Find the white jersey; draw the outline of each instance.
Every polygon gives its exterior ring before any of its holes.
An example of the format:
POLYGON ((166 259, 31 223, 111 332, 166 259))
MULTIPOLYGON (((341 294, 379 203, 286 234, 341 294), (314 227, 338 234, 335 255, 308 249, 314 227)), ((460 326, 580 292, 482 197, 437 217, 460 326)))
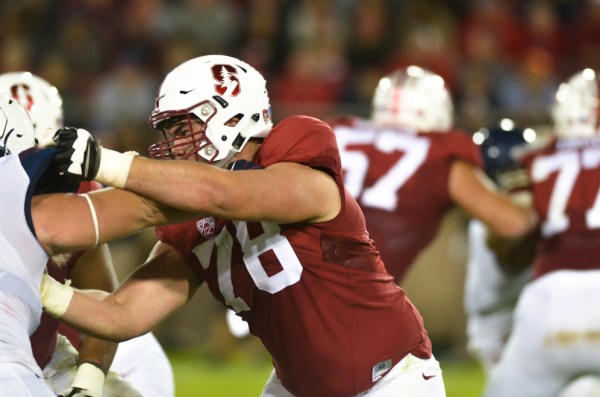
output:
POLYGON ((4 218, 0 225, 0 309, 3 313, 0 317, 0 362, 8 363, 12 362, 22 364, 41 377, 41 371, 33 357, 29 337, 38 325, 42 310, 39 290, 42 276, 48 257, 32 232, 28 223, 30 216, 30 180, 17 154, 0 157, 0 171, 4 187, 0 190, 0 212, 4 218))
POLYGON ((148 333, 141 336, 119 343, 118 349, 110 369, 123 377, 129 382, 146 397, 173 397, 175 393, 174 377, 169 360, 157 339, 152 333, 148 333))
MULTIPOLYGON (((79 354, 65 335, 58 335, 56 343, 56 348, 50 362, 44 367, 43 372, 46 383, 51 387, 54 393, 58 394, 66 390, 72 385, 78 369, 78 362, 79 354)), ((111 370, 106 375, 102 392, 102 397, 150 397, 135 389, 130 383, 115 372, 111 370)), ((153 365, 148 362, 148 366, 153 365)), ((165 393, 164 397, 169 397, 165 393)))
POLYGON ((469 250, 464 297, 464 303, 467 319, 468 350, 477 357, 487 371, 497 361, 512 327, 512 318, 515 305, 521 291, 531 277, 531 268, 516 275, 509 275, 500 268, 495 255, 486 244, 485 237, 486 233, 484 223, 474 219, 469 222, 468 230, 469 250))

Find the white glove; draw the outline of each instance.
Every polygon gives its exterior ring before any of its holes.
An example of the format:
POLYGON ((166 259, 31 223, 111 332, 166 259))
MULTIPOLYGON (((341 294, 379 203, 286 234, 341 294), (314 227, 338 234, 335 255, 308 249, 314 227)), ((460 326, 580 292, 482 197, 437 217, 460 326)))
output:
MULTIPOLYGON (((82 388, 81 380, 87 370, 83 369, 80 375, 80 369, 88 367, 85 363, 77 367, 78 353, 67 338, 62 335, 58 335, 55 351, 50 361, 43 370, 44 377, 47 384, 51 387, 53 391, 61 396, 68 396, 70 392, 72 396, 82 397, 88 395, 95 396, 93 390, 82 388), (75 387, 81 388, 77 391, 75 387)), ((104 380, 101 390, 101 397, 143 397, 143 394, 134 388, 132 384, 117 373, 113 371, 109 371, 104 380)), ((91 373, 97 373, 100 378, 98 371, 92 369, 91 373)))
POLYGON ((140 391, 136 390, 132 384, 121 375, 114 371, 109 371, 105 379, 102 397, 143 397, 143 395, 140 391))
POLYGON ((58 335, 54 352, 50 360, 43 369, 43 373, 45 381, 52 389, 56 394, 72 385, 74 379, 77 372, 78 366, 77 367, 78 354, 77 350, 73 347, 68 339, 62 335, 58 335))

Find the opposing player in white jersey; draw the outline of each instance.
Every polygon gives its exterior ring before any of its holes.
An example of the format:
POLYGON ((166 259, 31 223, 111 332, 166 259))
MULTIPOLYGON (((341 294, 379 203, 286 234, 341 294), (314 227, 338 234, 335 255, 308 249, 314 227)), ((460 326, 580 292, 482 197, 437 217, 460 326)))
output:
MULTIPOLYGON (((1 146, 0 169, 4 186, 0 191, 0 205, 4 218, 0 226, 0 311, 0 389, 5 396, 56 396, 43 380, 42 372, 34 359, 29 338, 39 323, 41 312, 40 287, 42 276, 49 256, 93 247, 113 239, 120 238, 152 225, 180 221, 189 216, 158 205, 153 201, 131 193, 116 189, 106 189, 87 195, 61 193, 75 190, 78 185, 57 171, 55 161, 62 155, 57 149, 36 149, 32 122, 26 111, 16 101, 0 92, 0 142, 1 146)), ((77 143, 77 150, 85 151, 91 162, 94 150, 86 150, 97 143, 83 139, 77 143)), ((89 379, 84 376, 79 379, 81 388, 85 388, 89 379)))
MULTIPOLYGON (((499 359, 512 327, 513 310, 522 289, 531 277, 531 264, 533 252, 533 241, 528 239, 519 246, 520 252, 514 251, 510 258, 503 258, 507 263, 500 263, 498 256, 487 246, 487 229, 483 223, 476 219, 470 219, 468 227, 469 253, 467 263, 464 298, 465 310, 467 317, 467 349, 481 364, 486 376, 499 359)), ((474 142, 479 145, 484 161, 486 174, 506 191, 515 194, 527 194, 528 180, 525 169, 520 166, 519 156, 537 140, 534 130, 515 127, 511 120, 504 119, 499 125, 489 129, 483 128, 476 132, 473 137, 474 142)))
POLYGON ((516 205, 506 196, 501 194, 488 184, 482 169, 481 154, 466 132, 453 128, 453 108, 451 96, 442 77, 415 65, 397 70, 381 79, 374 93, 371 121, 352 117, 331 120, 340 150, 346 187, 359 203, 364 212, 370 237, 376 242, 388 270, 399 284, 409 267, 436 235, 441 221, 451 208, 458 206, 474 217, 480 219, 502 235, 517 236, 525 234, 534 227, 536 220, 529 211, 516 205))
MULTIPOLYGON (((142 336, 134 340, 121 343, 113 360, 117 344, 90 337, 80 338, 79 333, 44 313, 40 325, 31 338, 33 352, 37 362, 43 370, 45 379, 56 393, 66 396, 72 383, 77 376, 78 363, 94 363, 95 367, 83 366, 81 371, 98 378, 98 385, 105 384, 101 390, 86 390, 91 396, 116 397, 152 396, 163 397, 174 396, 174 381, 171 367, 166 355, 153 335, 142 336)), ((45 147, 54 146, 53 136, 58 129, 63 127, 63 102, 58 89, 42 78, 29 72, 9 72, 0 75, 0 91, 7 93, 27 110, 32 120, 38 146, 45 147)), ((71 280, 72 285, 81 288, 94 288, 111 291, 115 289, 117 283, 108 246, 104 244, 84 251, 73 253, 59 264, 51 259, 47 265, 48 273, 56 279, 71 280)), ((86 193, 102 186, 85 182, 80 185, 78 193, 86 193)))
POLYGON ((600 343, 597 337, 600 326, 600 215, 598 195, 600 191, 600 139, 598 128, 598 75, 589 68, 575 74, 559 87, 552 112, 554 136, 544 147, 526 155, 523 160, 528 172, 534 204, 540 218, 539 238, 533 264, 533 281, 524 288, 515 310, 514 325, 508 342, 499 362, 492 370, 485 397, 537 397, 558 395, 574 379, 584 374, 600 375, 600 343))

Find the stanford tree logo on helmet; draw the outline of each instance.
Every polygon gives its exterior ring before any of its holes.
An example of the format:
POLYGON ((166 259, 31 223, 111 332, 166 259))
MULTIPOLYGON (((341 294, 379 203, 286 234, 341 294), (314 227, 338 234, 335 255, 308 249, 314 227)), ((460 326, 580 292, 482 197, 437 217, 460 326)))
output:
POLYGON ((240 92, 240 86, 238 78, 236 76, 236 69, 230 65, 219 64, 215 65, 211 68, 214 78, 220 83, 215 86, 215 91, 224 96, 237 96, 240 92))

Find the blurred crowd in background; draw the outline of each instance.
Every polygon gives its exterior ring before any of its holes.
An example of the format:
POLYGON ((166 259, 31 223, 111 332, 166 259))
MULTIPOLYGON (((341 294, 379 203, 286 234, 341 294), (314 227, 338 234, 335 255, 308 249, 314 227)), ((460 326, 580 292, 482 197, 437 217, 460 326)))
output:
MULTIPOLYGON (((444 76, 453 94, 457 126, 472 132, 508 116, 521 126, 542 126, 548 123, 548 107, 559 82, 584 66, 600 70, 600 0, 587 0, 211 0, 24 0, 3 2, 0 12, 0 72, 28 70, 56 85, 64 98, 65 124, 86 128, 98 135, 104 146, 119 150, 136 150, 143 154, 158 137, 146 124, 160 82, 168 71, 188 58, 209 54, 224 54, 241 58, 256 67, 267 78, 275 122, 298 112, 322 118, 345 112, 368 117, 372 93, 379 78, 397 67, 416 64, 444 76)), ((198 315, 197 307, 191 306, 180 316, 192 324, 157 333, 168 346, 186 345, 196 340, 201 329, 220 353, 231 340, 224 340, 225 323, 221 321, 211 328, 205 327, 207 319, 198 315)), ((419 304, 435 344, 455 321, 455 333, 464 336, 463 324, 455 319, 463 303, 436 299, 434 304, 452 304, 455 311, 437 310, 438 316, 429 316, 427 304, 419 304)), ((128 246, 111 245, 119 262, 141 263, 155 240, 153 232, 137 238, 137 251, 128 246)), ((466 243, 454 240, 448 244, 457 263, 464 264, 466 243)), ((454 295, 462 292, 462 274, 453 267, 454 295)), ((205 309, 223 320, 222 311, 205 302, 205 309)), ((420 287, 408 293, 419 301, 420 287)), ((444 285, 435 290, 444 294, 444 285)), ((446 262, 453 261, 446 251, 446 262)))
POLYGON ((86 127, 103 135, 107 145, 120 149, 136 148, 145 152, 147 143, 156 137, 144 128, 159 83, 167 72, 187 58, 214 53, 222 53, 238 57, 257 67, 267 78, 276 121, 292 113, 305 113, 322 117, 343 111, 368 116, 370 99, 377 80, 395 67, 416 64, 438 73, 447 80, 454 96, 458 126, 473 131, 508 115, 524 126, 547 122, 547 109, 558 82, 582 67, 600 68, 600 0, 532 0, 136 0, 22 0, 4 2, 0 14, 0 71, 29 70, 45 78, 59 88, 65 100, 66 124, 86 127))

